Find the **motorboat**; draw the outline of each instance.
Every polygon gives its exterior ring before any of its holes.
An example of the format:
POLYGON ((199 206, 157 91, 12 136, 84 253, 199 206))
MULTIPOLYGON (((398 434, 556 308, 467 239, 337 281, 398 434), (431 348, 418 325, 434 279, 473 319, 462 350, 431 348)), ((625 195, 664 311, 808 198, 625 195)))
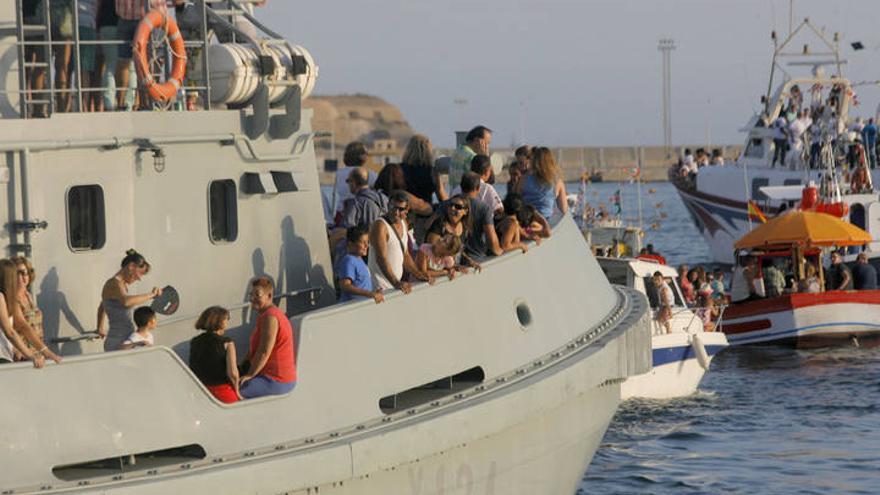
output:
POLYGON ((705 373, 709 371, 712 358, 728 346, 727 338, 721 331, 714 331, 714 326, 720 325, 723 312, 715 322, 711 331, 707 331, 697 309, 688 307, 685 303, 677 279, 677 273, 672 267, 649 260, 626 257, 621 258, 599 257, 598 261, 610 283, 631 288, 646 295, 655 316, 652 320, 652 369, 648 373, 627 378, 622 387, 623 399, 635 398, 668 399, 686 396, 695 392, 705 373), (670 332, 657 319, 656 314, 660 308, 658 291, 652 280, 658 271, 672 290, 675 300, 671 309, 670 332))

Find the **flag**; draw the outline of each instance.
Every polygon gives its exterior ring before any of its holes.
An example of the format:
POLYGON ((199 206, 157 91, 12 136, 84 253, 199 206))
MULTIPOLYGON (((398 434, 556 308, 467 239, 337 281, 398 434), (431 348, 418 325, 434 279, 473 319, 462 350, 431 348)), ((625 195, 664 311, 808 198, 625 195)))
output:
POLYGON ((748 203, 748 216, 755 219, 760 221, 762 223, 766 223, 767 219, 756 203, 752 199, 748 203))

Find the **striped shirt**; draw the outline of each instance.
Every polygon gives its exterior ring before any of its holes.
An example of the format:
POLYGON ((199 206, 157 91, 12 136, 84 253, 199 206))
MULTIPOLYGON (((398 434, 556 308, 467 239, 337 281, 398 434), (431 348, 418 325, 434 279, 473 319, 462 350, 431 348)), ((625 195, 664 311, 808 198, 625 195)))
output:
POLYGON ((139 20, 144 17, 147 11, 145 6, 149 5, 149 10, 157 10, 163 12, 167 12, 166 4, 166 0, 115 0, 116 12, 119 18, 127 20, 139 20))

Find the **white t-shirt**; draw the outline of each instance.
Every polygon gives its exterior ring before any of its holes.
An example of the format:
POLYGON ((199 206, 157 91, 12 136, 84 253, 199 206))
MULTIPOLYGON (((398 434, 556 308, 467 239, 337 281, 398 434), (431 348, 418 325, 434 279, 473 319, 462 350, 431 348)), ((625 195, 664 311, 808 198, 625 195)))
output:
POLYGON ((671 306, 675 304, 675 300, 673 292, 671 288, 666 281, 663 281, 659 289, 660 301, 661 306, 667 305, 671 306))
POLYGON ((801 138, 806 130, 812 122, 812 120, 808 118, 799 118, 790 124, 789 128, 791 141, 795 148, 799 150, 801 143, 801 138))
POLYGON ((145 336, 140 334, 139 332, 135 331, 130 334, 121 344, 131 344, 135 347, 144 346, 154 346, 154 337, 152 333, 148 331, 145 336))

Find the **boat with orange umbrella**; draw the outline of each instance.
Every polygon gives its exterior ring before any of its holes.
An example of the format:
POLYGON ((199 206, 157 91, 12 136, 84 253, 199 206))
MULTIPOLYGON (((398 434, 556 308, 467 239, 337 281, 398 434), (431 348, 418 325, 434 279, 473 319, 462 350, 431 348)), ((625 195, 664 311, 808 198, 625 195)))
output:
POLYGON ((722 330, 732 345, 764 343, 791 345, 799 348, 824 346, 845 343, 860 345, 874 341, 880 336, 880 290, 824 290, 823 255, 840 248, 861 247, 874 241, 867 232, 833 215, 817 211, 797 210, 776 217, 752 230, 735 243, 737 263, 731 285, 732 304, 726 310, 722 330))

